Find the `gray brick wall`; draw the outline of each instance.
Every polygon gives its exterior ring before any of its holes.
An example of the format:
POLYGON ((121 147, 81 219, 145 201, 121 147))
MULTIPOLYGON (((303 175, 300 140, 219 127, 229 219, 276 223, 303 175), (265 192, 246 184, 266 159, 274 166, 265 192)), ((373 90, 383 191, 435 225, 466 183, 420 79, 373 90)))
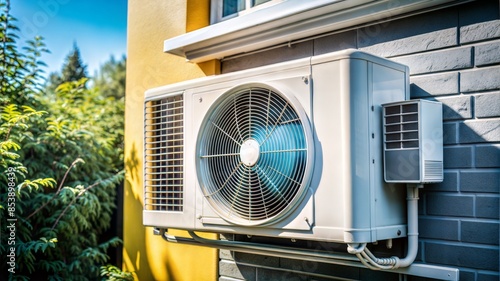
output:
MULTIPOLYGON (((227 72, 350 48, 356 48, 406 64, 410 67, 411 98, 421 98, 443 102, 444 154, 445 175, 443 183, 427 185, 421 193, 419 205, 420 243, 418 258, 419 262, 460 268, 460 280, 471 281, 499 280, 500 146, 500 11, 498 0, 483 0, 457 6, 319 38, 287 47, 228 60, 222 63, 222 72, 227 72)), ((396 274, 277 258, 266 257, 221 251, 220 280, 334 280, 340 278, 359 280, 398 280, 396 274)), ((428 280, 410 276, 408 280, 428 280)))

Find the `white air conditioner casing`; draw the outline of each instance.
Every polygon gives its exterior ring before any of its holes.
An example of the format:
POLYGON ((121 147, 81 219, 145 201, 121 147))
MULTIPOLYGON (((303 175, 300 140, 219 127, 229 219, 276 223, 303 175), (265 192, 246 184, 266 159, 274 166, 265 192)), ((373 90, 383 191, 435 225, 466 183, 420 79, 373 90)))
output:
POLYGON ((409 100, 409 72, 406 66, 356 50, 346 50, 232 73, 192 80, 148 90, 145 95, 144 200, 143 223, 148 226, 222 233, 231 233, 346 243, 362 243, 406 236, 406 190, 402 184, 384 182, 383 160, 382 104, 409 100))

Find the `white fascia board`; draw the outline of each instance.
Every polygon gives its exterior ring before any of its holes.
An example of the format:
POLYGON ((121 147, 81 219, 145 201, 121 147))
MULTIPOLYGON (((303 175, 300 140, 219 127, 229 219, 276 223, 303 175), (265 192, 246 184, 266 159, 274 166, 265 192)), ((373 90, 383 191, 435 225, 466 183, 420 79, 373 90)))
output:
POLYGON ((317 0, 312 1, 296 0, 288 0, 277 4, 184 34, 164 41, 164 52, 184 57, 188 60, 196 63, 214 59, 221 59, 228 56, 252 51, 290 42, 304 38, 372 22, 389 20, 400 15, 445 4, 456 4, 465 1, 449 0, 317 0))

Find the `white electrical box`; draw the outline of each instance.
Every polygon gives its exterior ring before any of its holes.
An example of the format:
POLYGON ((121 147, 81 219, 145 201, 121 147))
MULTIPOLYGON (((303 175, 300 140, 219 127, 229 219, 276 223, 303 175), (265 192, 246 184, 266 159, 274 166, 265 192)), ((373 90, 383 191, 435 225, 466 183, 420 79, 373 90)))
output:
POLYGON ((425 100, 411 100, 409 101, 391 103, 383 105, 384 137, 384 161, 385 165, 384 176, 386 182, 419 183, 434 183, 443 181, 443 148, 442 103, 425 100))

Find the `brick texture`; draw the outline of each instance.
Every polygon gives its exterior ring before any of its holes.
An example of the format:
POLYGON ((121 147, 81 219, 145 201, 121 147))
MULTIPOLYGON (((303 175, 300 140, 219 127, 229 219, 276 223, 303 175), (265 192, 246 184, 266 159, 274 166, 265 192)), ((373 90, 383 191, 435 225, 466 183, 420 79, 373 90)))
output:
POLYGON ((499 193, 500 181, 500 171, 464 171, 460 173, 460 190, 464 192, 487 193, 499 193), (478 179, 482 179, 479 182, 478 179))
POLYGON ((469 119, 472 118, 471 100, 471 96, 457 96, 459 97, 438 98, 437 101, 440 101, 443 105, 443 120, 445 121, 465 119, 469 119))
POLYGON ((473 66, 472 57, 472 47, 461 47, 463 48, 451 49, 447 49, 443 51, 438 51, 413 55, 402 57, 394 58, 395 61, 410 66, 410 74, 414 75, 417 74, 422 74, 436 72, 453 70, 470 68, 473 66))
POLYGON ((443 126, 443 142, 445 145, 456 144, 458 143, 457 132, 458 124, 456 123, 444 123, 443 126))
MULTIPOLYGON (((419 205, 419 226, 420 240, 417 261, 426 264, 459 268, 461 281, 484 281, 499 280, 500 176, 500 2, 496 0, 481 0, 381 23, 375 23, 363 27, 304 41, 299 44, 222 61, 222 72, 228 72, 313 55, 317 55, 349 48, 357 48, 408 65, 410 69, 410 98, 436 100, 443 103, 443 119, 435 122, 443 122, 444 162, 444 182, 428 184, 421 190, 419 205)), ((220 281, 254 280, 398 280, 399 275, 365 269, 288 259, 284 257, 264 257, 256 255, 240 254, 231 255, 228 251, 221 251, 220 281)), ((388 252, 404 256, 405 239, 394 239, 401 246, 388 252)), ((425 278, 409 276, 409 281, 431 281, 425 278)), ((345 244, 335 248, 345 250, 345 244)))
POLYGON ((425 189, 428 190, 437 191, 441 191, 454 192, 458 191, 458 172, 456 171, 445 171, 444 174, 444 178, 443 182, 439 183, 432 184, 426 185, 425 189))
MULTIPOLYGON (((475 100, 474 105, 475 103, 475 114, 477 118, 481 118, 498 117, 500 116, 500 92, 495 92, 497 93, 479 94, 474 96, 475 100)), ((500 55, 500 49, 499 52, 500 55)))
POLYGON ((308 41, 289 46, 291 47, 286 46, 275 49, 272 50, 263 54, 254 54, 244 58, 238 58, 227 61, 221 65, 222 69, 221 70, 222 73, 227 73, 243 69, 245 69, 268 65, 285 61, 307 57, 312 56, 313 54, 313 41, 308 41))
POLYGON ((459 234, 458 230, 459 225, 459 221, 455 219, 428 218, 419 220, 419 236, 422 238, 426 238, 447 240, 458 241, 459 239, 459 234))
POLYGON ((322 37, 314 40, 314 50, 313 48, 314 55, 318 55, 342 50, 352 48, 356 48, 356 31, 349 31, 343 33, 322 37))
POLYGON ((475 65, 478 66, 483 66, 492 64, 496 64, 500 63, 500 41, 496 41, 494 42, 477 45, 475 48, 475 65))
POLYGON ((499 253, 498 248, 488 248, 482 247, 464 246, 457 244, 451 244, 425 243, 426 262, 435 263, 461 267, 466 267, 484 270, 498 271, 499 263, 499 253))
POLYGON ((427 206, 427 213, 430 215, 444 216, 455 217, 474 217, 474 197, 469 195, 441 194, 427 194, 426 200, 427 206))
POLYGON ((414 17, 376 24, 358 30, 358 47, 362 50, 386 57, 390 57, 433 50, 457 45, 457 30, 455 26, 456 23, 457 11, 451 9, 446 11, 423 14, 414 17), (419 25, 419 29, 414 27, 419 25))
POLYGON ((500 37, 500 20, 491 20, 493 21, 483 22, 466 26, 460 28, 460 43, 467 43, 500 37))
POLYGON ((460 81, 460 92, 475 92, 487 90, 492 90, 500 88, 500 79, 497 78, 500 77, 500 67, 496 66, 494 67, 482 68, 469 71, 465 71, 461 72, 460 81))
POLYGON ((465 147, 444 147, 444 168, 467 168, 472 167, 473 163, 472 162, 472 147, 463 146, 465 147))
POLYGON ((475 143, 500 142, 500 123, 498 119, 492 120, 481 120, 459 123, 459 142, 464 144, 471 143, 475 143))
POLYGON ((475 151, 475 166, 481 168, 500 168, 500 145, 477 145, 475 151))
POLYGON ((410 84, 411 82, 411 98, 421 98, 444 95, 459 94, 459 76, 458 72, 453 72, 451 73, 444 73, 428 75, 411 77, 410 84))
POLYGON ((499 244, 499 224, 496 222, 488 222, 466 221, 461 221, 461 240, 465 242, 486 244, 497 245, 499 244))
POLYGON ((499 280, 499 276, 497 274, 485 273, 481 273, 483 272, 479 273, 478 272, 477 281, 497 281, 499 280))
POLYGON ((483 218, 496 219, 498 220, 500 212, 499 208, 500 198, 497 196, 477 196, 476 200, 475 209, 476 207, 475 213, 478 218, 483 218))

